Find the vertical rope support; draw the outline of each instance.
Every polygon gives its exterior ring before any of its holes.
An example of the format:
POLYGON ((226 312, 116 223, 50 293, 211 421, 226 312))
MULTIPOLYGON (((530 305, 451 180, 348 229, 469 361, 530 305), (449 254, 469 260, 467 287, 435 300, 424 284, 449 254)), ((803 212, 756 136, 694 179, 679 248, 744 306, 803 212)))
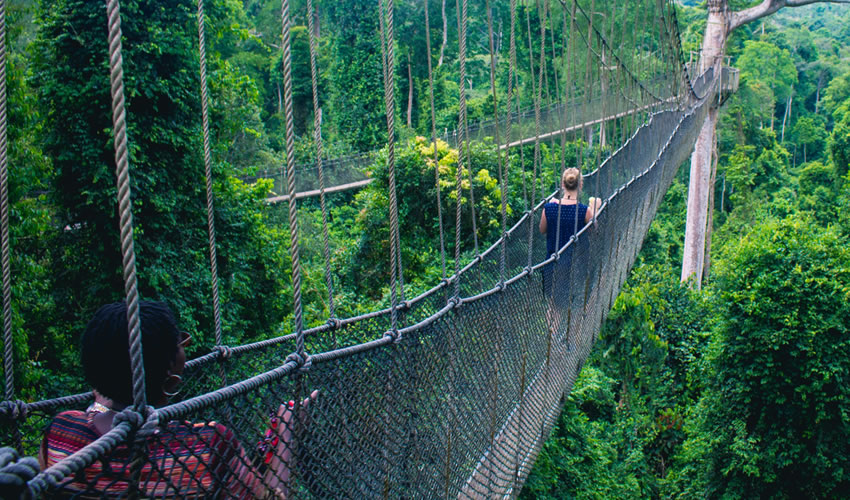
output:
POLYGON ((434 160, 435 182, 436 189, 438 221, 440 237, 440 248, 442 279, 446 280, 446 265, 445 238, 442 211, 441 192, 439 182, 439 160, 436 133, 436 123, 434 97, 433 70, 432 66, 429 13, 428 0, 424 0, 426 47, 428 67, 430 108, 431 120, 431 139, 434 149, 434 160))
POLYGON ((129 349, 132 373, 133 403, 137 411, 143 411, 146 405, 145 379, 142 352, 138 289, 134 246, 132 208, 130 184, 125 103, 124 94, 120 9, 119 0, 108 0, 107 4, 109 56, 114 144, 120 220, 120 235, 128 321, 129 349))
MULTIPOLYGON (((507 106, 506 121, 506 144, 510 144, 512 139, 512 115, 513 95, 516 94, 517 98, 517 112, 520 112, 518 104, 518 92, 516 92, 516 70, 517 66, 516 57, 516 36, 517 4, 516 0, 510 0, 510 23, 509 46, 509 66, 508 85, 506 101, 507 106)), ((503 282, 506 274, 507 234, 505 231, 502 237, 502 245, 500 257, 500 277, 503 282)), ((510 173, 511 156, 509 148, 505 149, 504 172, 505 184, 503 188, 503 196, 507 196, 509 171, 510 173)), ((522 159, 521 153, 520 165, 520 169, 523 170, 522 159)), ((522 144, 520 144, 520 150, 522 153, 522 144)), ((523 188, 525 184, 523 179, 523 188)))
POLYGON ((460 294, 460 262, 461 228, 462 180, 462 170, 465 152, 462 143, 469 138, 464 137, 467 109, 466 104, 465 86, 466 74, 466 34, 467 0, 456 0, 458 29, 459 33, 459 101, 459 126, 461 133, 461 138, 458 142, 459 153, 456 174, 456 194, 457 198, 456 213, 455 266, 454 297, 458 298, 460 294))
MULTIPOLYGON (((545 34, 545 12, 540 20, 540 35, 541 39, 540 48, 539 80, 536 89, 534 99, 535 127, 534 157, 533 160, 533 175, 531 191, 531 206, 530 210, 533 210, 536 202, 536 189, 538 181, 538 173, 541 161, 541 149, 540 145, 541 127, 541 114, 542 88, 544 84, 545 34)), ((533 217, 529 217, 528 248, 528 267, 532 268, 533 252, 533 248, 534 222, 533 217)), ((533 53, 531 35, 531 26, 528 11, 526 8, 526 19, 528 27, 530 54, 530 58, 533 59, 533 53)), ((535 78, 532 62, 532 81, 535 78)))
MULTIPOLYGON (((465 164, 468 172, 470 198, 469 202, 472 226, 474 252, 476 257, 480 256, 479 247, 474 190, 473 173, 470 150, 470 137, 468 121, 468 114, 466 111, 466 96, 463 88, 466 81, 465 74, 465 55, 462 63, 464 66, 463 76, 461 78, 461 93, 464 97, 464 112, 462 118, 461 126, 464 140, 462 144, 465 149, 465 164)), ((466 53, 466 40, 468 29, 468 8, 467 1, 464 0, 463 4, 461 21, 463 26, 459 25, 459 32, 463 38, 464 54, 466 53)), ((478 276, 480 280, 480 268, 478 268, 478 276)))
POLYGON ((322 117, 318 97, 318 80, 317 51, 314 26, 314 10, 312 0, 307 0, 308 36, 309 40, 312 98, 314 117, 314 141, 316 146, 320 193, 320 204, 322 216, 323 250, 325 265, 325 276, 328 293, 328 305, 330 318, 335 318, 335 309, 332 273, 330 263, 330 249, 323 163, 323 143, 321 127, 322 123, 322 117))
POLYGON ((497 147, 496 151, 499 174, 501 213, 501 221, 502 237, 499 267, 500 273, 499 283, 504 283, 506 271, 506 251, 507 229, 506 222, 507 192, 507 178, 501 148, 497 146, 502 145, 499 122, 498 99, 495 83, 496 61, 497 55, 495 51, 492 15, 492 11, 490 5, 490 1, 486 0, 490 61, 490 84, 493 97, 494 113, 494 134, 497 147))
POLYGON ((3 304, 4 373, 5 377, 5 400, 12 400, 14 396, 14 357, 11 318, 11 283, 9 237, 9 219, 7 137, 7 104, 6 71, 7 60, 6 53, 6 0, 0 0, 0 244, 2 248, 2 266, 3 304))
POLYGON ((294 129, 292 95, 291 56, 289 0, 282 0, 281 7, 282 33, 282 42, 281 46, 283 63, 284 95, 287 173, 288 209, 291 246, 290 250, 292 265, 293 303, 297 354, 303 358, 305 346, 303 326, 303 315, 301 291, 301 274, 297 210, 295 186, 294 129))
MULTIPOLYGON (((522 112, 520 104, 517 56, 516 36, 517 10, 516 0, 511 0, 512 7, 510 49, 509 78, 508 96, 509 106, 513 101, 510 99, 512 91, 515 97, 516 109, 519 117, 521 117, 522 112)), ((521 179, 524 207, 524 211, 528 211, 529 207, 528 196, 525 175, 524 150, 524 144, 521 140, 519 144, 520 156, 519 161, 521 173, 520 179, 521 179)), ((509 144, 512 138, 512 124, 509 107, 508 114, 508 129, 507 134, 509 144)))
MULTIPOLYGON (((392 281, 397 283, 398 291, 398 296, 404 301, 404 288, 403 271, 401 259, 400 237, 398 225, 390 229, 395 233, 395 247, 396 257, 393 264, 397 269, 397 279, 392 281)), ((382 14, 379 17, 379 29, 381 46, 382 66, 384 81, 389 78, 389 71, 387 41, 385 16, 382 14)), ((379 7, 382 12, 383 7, 379 7)), ((393 67, 393 75, 394 73, 394 65, 393 67)), ((395 106, 393 99, 393 107, 395 106)))
MULTIPOLYGON (((561 179, 566 168, 566 159, 565 155, 566 141, 566 131, 562 130, 561 137, 561 148, 562 146, 560 173, 556 182, 559 195, 561 192, 561 179)), ((567 49, 568 55, 567 54, 568 61, 572 59, 574 44, 575 18, 575 6, 573 6, 570 29, 569 45, 567 49)), ((561 218, 561 212, 563 205, 559 201, 558 206, 556 225, 556 237, 555 235, 556 246, 560 244, 561 218)), ((555 283, 557 282, 558 266, 553 263, 554 269, 552 273, 552 289, 555 290, 555 283)), ((563 28, 566 34, 567 27, 566 20, 566 4, 564 4, 563 21, 563 28)), ((565 61, 566 75, 566 81, 569 82, 569 63, 565 61)), ((570 85, 567 102, 572 103, 572 86, 570 85)), ((577 231, 577 220, 575 221, 574 235, 577 231)), ((576 212, 576 220, 578 215, 578 201, 577 199, 576 212)), ((577 154, 581 154, 580 149, 577 149, 577 154)))
POLYGON ((202 117, 203 139, 207 208, 207 220, 209 243, 209 251, 215 334, 215 341, 217 346, 222 345, 222 325, 220 307, 219 284, 217 266, 216 233, 214 219, 214 202, 212 180, 212 169, 209 118, 209 101, 207 79, 205 39, 205 27, 204 0, 198 0, 198 26, 202 117))
MULTIPOLYGON (((391 265, 390 290, 391 294, 391 325, 393 334, 397 336, 398 326, 398 297, 397 284, 398 280, 397 273, 400 267, 398 217, 395 171, 395 134, 394 117, 395 113, 394 92, 394 5, 393 0, 386 0, 386 16, 385 20, 386 34, 385 52, 384 65, 384 96, 388 135, 387 142, 387 156, 389 180, 390 211, 391 265)), ((379 1, 379 16, 384 20, 384 0, 379 1)))
MULTIPOLYGON (((561 113, 560 123, 562 124, 561 129, 561 144, 560 167, 559 173, 562 174, 566 168, 566 156, 567 134, 566 127, 568 122, 567 117, 567 107, 571 108, 572 100, 572 90, 573 86, 570 82, 569 62, 572 57, 572 33, 568 29, 566 17, 566 2, 562 7, 562 34, 563 42, 562 59, 564 79, 564 96, 563 100, 564 104, 561 113)), ((556 182, 556 187, 560 188, 560 174, 556 182)))

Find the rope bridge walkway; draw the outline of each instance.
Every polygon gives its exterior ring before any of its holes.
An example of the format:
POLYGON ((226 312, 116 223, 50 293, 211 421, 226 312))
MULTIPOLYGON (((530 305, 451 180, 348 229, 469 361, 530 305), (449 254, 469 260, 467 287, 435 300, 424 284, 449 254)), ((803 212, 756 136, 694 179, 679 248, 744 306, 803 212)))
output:
MULTIPOLYGON (((276 498, 430 497, 491 498, 517 496, 633 263, 664 194, 691 150, 718 83, 711 68, 692 82, 685 70, 672 1, 635 0, 638 25, 614 26, 615 5, 606 6, 611 26, 594 24, 594 2, 564 1, 560 10, 543 0, 536 10, 539 50, 534 48, 529 10, 525 8, 534 107, 533 133, 510 111, 520 92, 516 45, 522 43, 517 0, 510 0, 510 52, 507 96, 500 105, 495 86, 496 61, 491 10, 487 1, 493 122, 480 128, 497 143, 521 146, 533 135, 533 180, 528 209, 508 228, 506 208, 508 169, 515 168, 504 148, 497 148, 502 199, 500 237, 481 252, 476 238, 473 257, 462 267, 460 245, 455 245, 454 272, 446 271, 442 213, 439 215, 443 280, 417 297, 405 300, 395 193, 394 141, 387 142, 390 209, 390 307, 347 319, 336 319, 328 261, 324 161, 317 162, 322 212, 330 315, 327 323, 315 328, 303 328, 296 195, 288 0, 282 0, 284 104, 287 122, 286 196, 292 238, 294 333, 233 348, 222 342, 211 182, 202 1, 198 0, 200 65, 216 349, 185 364, 183 399, 160 408, 147 407, 142 368, 121 62, 119 0, 107 1, 117 176, 134 404, 117 414, 112 429, 80 451, 42 471, 29 455, 37 454, 43 430, 57 412, 82 407, 92 400, 91 392, 29 403, 14 399, 8 324, 5 375, 7 400, 0 403, 0 496, 263 496, 276 498), (548 166, 542 164, 540 144, 547 137, 560 137, 563 152, 568 134, 612 146, 603 159, 602 148, 596 148, 596 161, 575 160, 585 170, 583 200, 590 195, 603 200, 591 223, 584 226, 556 254, 549 255, 536 230, 547 197, 537 199, 537 174, 548 166), (257 441, 269 425, 269 412, 291 399, 297 417, 280 423, 286 427, 284 443, 275 443, 274 456, 287 467, 264 472, 257 441), (553 300, 544 293, 540 276, 545 265, 553 269, 554 294, 567 300, 553 300), (544 93, 557 92, 568 104, 549 107, 551 119, 544 118, 544 93), (318 397, 300 409, 301 401, 318 390, 318 397)), ((394 75, 393 0, 378 0, 383 75, 394 75)), ((458 161, 471 175, 465 91, 459 92, 458 161)), ((458 0, 460 82, 465 82, 467 0, 458 0)), ((5 87, 0 87, 0 192, 5 194, 5 87)), ((319 116, 313 14, 307 14, 315 117, 319 116)), ((388 137, 394 137, 394 78, 383 78, 388 137)), ((461 168, 457 168, 457 200, 465 189, 475 224, 473 183, 462 189, 461 168)), ((322 158, 321 121, 315 120, 316 158, 322 158)), ((455 213, 455 241, 461 241, 461 207, 455 213)), ((431 53, 428 9, 424 10, 428 54, 431 53)), ((431 106, 431 141, 436 142, 434 107, 431 106)), ((8 269, 7 241, 3 240, 4 274, 8 269)))

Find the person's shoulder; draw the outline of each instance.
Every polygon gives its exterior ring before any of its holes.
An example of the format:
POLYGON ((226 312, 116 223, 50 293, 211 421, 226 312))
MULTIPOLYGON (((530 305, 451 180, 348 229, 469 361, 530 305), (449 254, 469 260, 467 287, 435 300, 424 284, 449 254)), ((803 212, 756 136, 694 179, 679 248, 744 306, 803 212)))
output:
POLYGON ((76 410, 69 410, 56 415, 45 431, 45 444, 48 449, 48 454, 70 454, 90 443, 99 437, 85 412, 76 410))
POLYGON ((55 415, 50 425, 53 426, 89 426, 89 421, 86 412, 78 410, 67 410, 55 415))

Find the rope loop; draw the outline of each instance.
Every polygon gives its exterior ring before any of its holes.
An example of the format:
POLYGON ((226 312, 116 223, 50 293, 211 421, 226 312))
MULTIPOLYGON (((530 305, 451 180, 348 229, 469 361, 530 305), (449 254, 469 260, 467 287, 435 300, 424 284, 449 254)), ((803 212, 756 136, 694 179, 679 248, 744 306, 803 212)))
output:
POLYGON ((0 402, 0 414, 10 420, 25 420, 28 415, 28 404, 21 400, 14 400, 12 401, 4 401, 0 402))
POLYGON ((0 450, 0 469, 4 468, 9 464, 14 462, 18 459, 19 455, 16 449, 9 447, 2 447, 0 450))
POLYGON ((393 343, 396 344, 400 342, 402 336, 399 330, 394 330, 390 329, 392 330, 388 330, 384 333, 383 337, 387 337, 391 338, 393 343))
POLYGON ((29 488, 28 482, 34 478, 40 471, 40 467, 38 461, 32 457, 20 457, 16 449, 9 447, 0 448, 0 497, 5 498, 33 498, 34 496, 32 492, 29 488))
POLYGON ((296 364, 296 368, 299 372, 304 373, 308 371, 312 366, 312 356, 311 356, 305 352, 303 355, 297 352, 293 352, 286 357, 285 363, 291 362, 296 364))
POLYGON ((124 422, 128 422, 134 428, 139 428, 144 422, 142 415, 134 410, 132 407, 128 407, 114 416, 113 421, 113 428, 124 422))
POLYGON ((214 348, 219 354, 218 361, 223 362, 231 358, 233 354, 233 350, 231 347, 223 345, 218 345, 214 348))
POLYGON ((159 419, 157 411, 152 406, 145 406, 141 412, 137 411, 134 407, 128 407, 116 414, 113 420, 113 428, 124 422, 128 422, 133 430, 139 429, 137 436, 144 433, 146 438, 159 423, 159 419))
POLYGON ((327 323, 331 330, 337 330, 341 328, 342 328, 342 324, 341 320, 335 317, 332 317, 327 320, 327 323))

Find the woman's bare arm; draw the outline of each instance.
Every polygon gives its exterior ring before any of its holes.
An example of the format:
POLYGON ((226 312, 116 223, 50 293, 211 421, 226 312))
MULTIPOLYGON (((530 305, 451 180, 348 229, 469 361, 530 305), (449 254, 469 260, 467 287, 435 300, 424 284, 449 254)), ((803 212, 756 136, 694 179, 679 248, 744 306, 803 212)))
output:
POLYGON ((546 234, 547 230, 547 220, 546 218, 545 207, 542 211, 541 219, 539 225, 539 230, 541 234, 546 234))
POLYGON ((585 225, 591 222, 596 214, 598 210, 601 205, 601 199, 597 198, 591 197, 588 203, 588 209, 585 216, 585 225))

